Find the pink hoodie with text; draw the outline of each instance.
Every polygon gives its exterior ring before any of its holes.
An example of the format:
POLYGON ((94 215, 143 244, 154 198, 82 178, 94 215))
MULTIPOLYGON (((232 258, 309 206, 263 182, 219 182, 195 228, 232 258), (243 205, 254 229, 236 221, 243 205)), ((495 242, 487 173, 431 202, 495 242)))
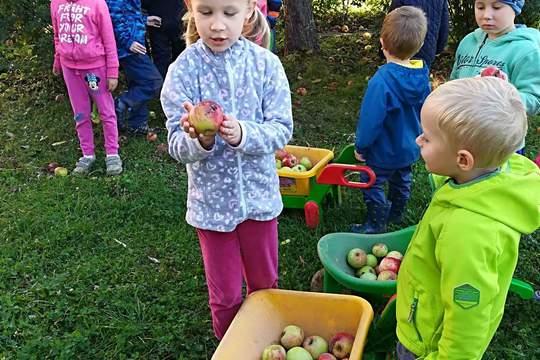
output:
POLYGON ((75 69, 91 69, 106 66, 107 78, 118 78, 118 58, 112 23, 105 0, 51 0, 51 15, 54 34, 55 55, 53 68, 57 71, 61 71, 61 65, 75 69))

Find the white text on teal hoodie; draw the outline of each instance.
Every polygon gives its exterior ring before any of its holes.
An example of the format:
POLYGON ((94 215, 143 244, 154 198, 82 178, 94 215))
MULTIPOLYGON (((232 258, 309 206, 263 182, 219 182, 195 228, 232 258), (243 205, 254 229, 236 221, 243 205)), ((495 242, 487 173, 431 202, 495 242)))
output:
POLYGON ((495 39, 489 39, 483 30, 478 29, 464 37, 457 48, 455 61, 451 75, 451 79, 465 78, 477 76, 484 68, 493 65, 504 71, 508 76, 510 81, 519 91, 528 115, 534 115, 540 113, 540 32, 532 28, 528 28, 523 25, 517 25, 514 30, 495 39))

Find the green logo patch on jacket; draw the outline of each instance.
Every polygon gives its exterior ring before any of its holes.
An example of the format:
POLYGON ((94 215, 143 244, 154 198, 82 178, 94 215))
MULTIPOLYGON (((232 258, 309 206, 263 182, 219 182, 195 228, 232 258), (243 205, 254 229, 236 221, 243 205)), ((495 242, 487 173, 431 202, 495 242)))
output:
POLYGON ((480 291, 469 284, 464 284, 454 288, 453 298, 454 302, 461 306, 462 308, 467 309, 471 308, 479 304, 480 296, 480 291))

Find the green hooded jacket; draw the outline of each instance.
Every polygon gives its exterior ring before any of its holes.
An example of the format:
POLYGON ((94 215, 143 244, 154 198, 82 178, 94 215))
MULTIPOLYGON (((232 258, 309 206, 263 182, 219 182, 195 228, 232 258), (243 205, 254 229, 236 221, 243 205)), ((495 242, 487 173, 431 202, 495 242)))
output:
POLYGON ((492 40, 488 38, 486 33, 481 29, 477 29, 465 37, 460 43, 456 52, 454 65, 450 78, 455 79, 478 76, 481 70, 491 65, 496 66, 507 74, 510 81, 519 91, 528 115, 534 115, 540 112, 540 31, 520 25, 512 31, 492 40))
POLYGON ((521 234, 528 234, 540 227, 540 170, 532 161, 515 153, 500 170, 459 186, 451 180, 446 181, 436 190, 429 206, 420 222, 403 259, 397 280, 397 335, 401 343, 421 359, 430 360, 470 360, 481 359, 502 318, 506 297, 518 258, 518 247, 521 234))

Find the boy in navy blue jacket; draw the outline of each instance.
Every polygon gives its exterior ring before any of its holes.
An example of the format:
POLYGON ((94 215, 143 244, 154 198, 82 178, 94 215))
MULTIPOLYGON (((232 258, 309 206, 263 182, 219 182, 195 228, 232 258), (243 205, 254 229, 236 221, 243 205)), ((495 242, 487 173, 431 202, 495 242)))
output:
POLYGON ((411 60, 412 56, 417 53, 423 43, 427 27, 427 20, 422 10, 409 6, 403 6, 392 11, 385 17, 382 28, 380 41, 387 64, 381 66, 369 82, 363 99, 356 131, 355 156, 360 161, 365 161, 376 174, 375 184, 370 188, 363 190, 364 199, 367 209, 367 219, 363 225, 353 224, 351 231, 363 233, 380 233, 386 231, 387 222, 400 223, 409 198, 412 179, 411 165, 419 159, 419 149, 415 142, 416 137, 421 133, 419 114, 424 101, 430 92, 429 71, 422 60, 411 60), (388 201, 383 187, 388 182, 388 201))
POLYGON ((392 0, 389 10, 390 11, 402 6, 412 6, 417 7, 423 10, 428 20, 427 31, 423 45, 414 57, 423 60, 425 65, 429 68, 433 62, 437 54, 440 54, 444 49, 447 43, 449 30, 449 17, 448 0, 392 0))
POLYGON ((127 82, 128 90, 123 92, 115 101, 116 112, 118 120, 119 131, 135 134, 146 134, 148 130, 148 113, 147 102, 158 95, 162 85, 163 79, 148 54, 145 45, 145 30, 146 24, 157 28, 161 26, 161 19, 157 16, 142 16, 141 0, 106 0, 109 10, 114 30, 120 65, 124 71, 127 82))

